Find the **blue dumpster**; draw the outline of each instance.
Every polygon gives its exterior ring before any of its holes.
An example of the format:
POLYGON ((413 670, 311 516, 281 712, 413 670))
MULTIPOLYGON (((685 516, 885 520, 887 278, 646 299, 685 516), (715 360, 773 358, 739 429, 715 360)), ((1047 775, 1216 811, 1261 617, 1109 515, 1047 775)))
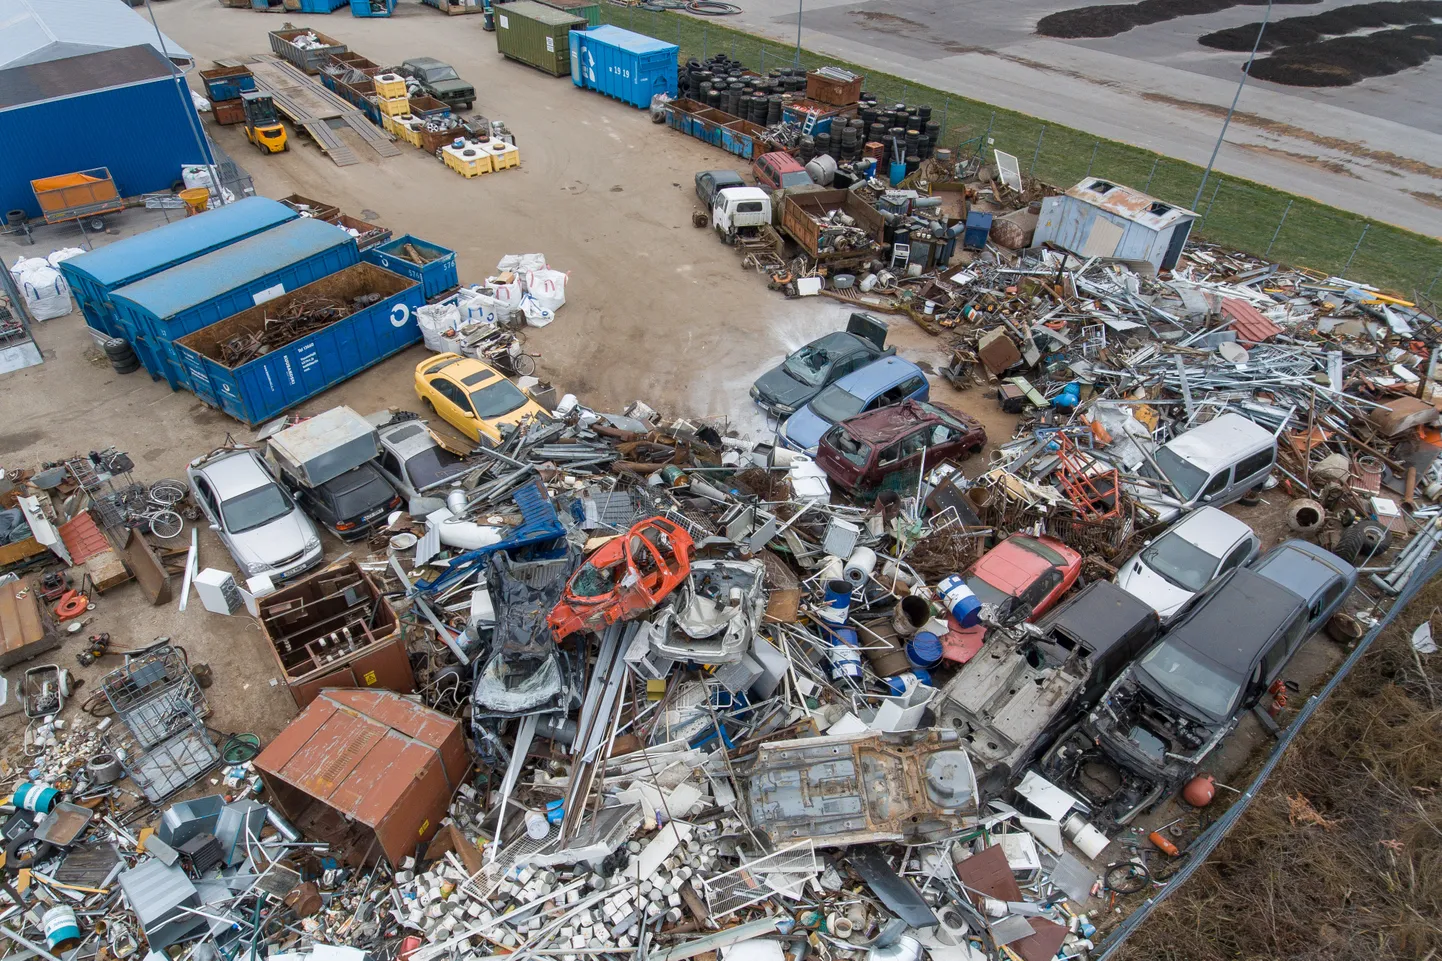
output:
POLYGON ((594 90, 640 108, 648 108, 654 95, 664 93, 674 97, 678 91, 678 46, 611 25, 605 25, 583 30, 572 30, 569 36, 573 85, 594 90))

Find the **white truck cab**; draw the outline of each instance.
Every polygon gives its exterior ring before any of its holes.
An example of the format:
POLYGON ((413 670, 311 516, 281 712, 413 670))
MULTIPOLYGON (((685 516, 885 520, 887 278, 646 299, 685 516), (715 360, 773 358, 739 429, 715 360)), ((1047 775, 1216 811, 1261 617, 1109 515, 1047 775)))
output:
POLYGON ((713 198, 712 222, 723 243, 734 244, 738 238, 755 233, 759 228, 770 225, 772 221, 772 206, 769 192, 757 187, 730 187, 717 192, 713 198))

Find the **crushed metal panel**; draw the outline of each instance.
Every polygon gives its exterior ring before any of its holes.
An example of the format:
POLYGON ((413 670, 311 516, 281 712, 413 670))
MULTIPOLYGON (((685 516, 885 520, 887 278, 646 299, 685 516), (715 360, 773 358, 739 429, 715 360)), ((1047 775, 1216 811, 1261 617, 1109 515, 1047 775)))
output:
POLYGON ((953 832, 978 812, 975 774, 955 732, 931 731, 921 734, 892 735, 856 734, 763 743, 746 786, 751 822, 776 845, 808 837, 819 847, 921 839, 953 832))
POLYGON ((712 919, 719 919, 776 895, 796 899, 803 893, 805 880, 821 874, 822 866, 811 841, 807 840, 745 864, 725 873, 700 880, 712 919))

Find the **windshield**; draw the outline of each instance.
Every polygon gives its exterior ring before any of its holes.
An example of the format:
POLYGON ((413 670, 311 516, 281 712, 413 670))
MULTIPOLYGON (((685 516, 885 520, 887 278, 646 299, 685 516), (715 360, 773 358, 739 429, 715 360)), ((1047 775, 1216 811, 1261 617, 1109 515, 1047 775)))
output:
POLYGON ((405 462, 404 468, 413 488, 418 491, 438 483, 461 475, 468 469, 462 459, 437 446, 418 452, 405 462))
MULTIPOLYGON (((1157 464, 1165 474, 1165 479, 1170 480, 1177 488, 1180 493, 1182 501, 1189 502, 1197 496, 1208 478, 1205 472, 1188 462, 1166 447, 1161 447, 1154 452, 1153 456, 1157 464)), ((1148 476, 1155 476, 1155 471, 1150 469, 1150 464, 1144 464, 1144 473, 1148 476)), ((1171 494, 1170 490, 1162 493, 1171 494)))
POLYGON ((471 393, 470 400, 478 416, 482 418, 490 418, 505 415, 523 406, 526 402, 526 397, 513 383, 504 379, 499 379, 488 385, 471 393))
POLYGON ((1241 692, 1241 683, 1220 671, 1214 664, 1188 650, 1169 641, 1162 641, 1139 661, 1140 669, 1160 687, 1180 703, 1194 706, 1206 714, 1219 719, 1228 717, 1241 692))
POLYGON ((1209 554, 1173 531, 1160 538, 1142 552, 1142 560, 1166 580, 1176 586, 1194 592, 1202 589, 1216 570, 1220 559, 1209 554))
POLYGON ((394 495, 388 484, 374 471, 362 467, 341 476, 331 483, 331 491, 334 498, 336 512, 339 517, 344 518, 363 514, 390 501, 394 495))
POLYGON ((425 75, 427 82, 436 82, 459 79, 455 70, 448 66, 427 68, 425 75))
POLYGON ((1066 560, 1062 555, 1036 538, 1021 534, 1009 538, 1013 543, 1038 556, 1055 566, 1066 566, 1066 560))
POLYGON ((280 487, 274 484, 269 485, 246 492, 223 503, 221 509, 226 528, 230 533, 241 533, 261 526, 289 514, 293 506, 280 487))
POLYGON ((855 415, 862 410, 866 402, 843 388, 836 383, 820 393, 811 402, 810 407, 815 414, 830 423, 835 423, 855 415))
POLYGON ((979 576, 972 576, 965 579, 967 586, 982 604, 989 604, 995 606, 1008 604, 1014 599, 1009 593, 994 586, 985 581, 979 576))
POLYGON ((823 385, 825 374, 832 360, 831 352, 815 345, 808 345, 801 348, 787 358, 783 364, 783 370, 795 379, 809 386, 816 387, 823 385))

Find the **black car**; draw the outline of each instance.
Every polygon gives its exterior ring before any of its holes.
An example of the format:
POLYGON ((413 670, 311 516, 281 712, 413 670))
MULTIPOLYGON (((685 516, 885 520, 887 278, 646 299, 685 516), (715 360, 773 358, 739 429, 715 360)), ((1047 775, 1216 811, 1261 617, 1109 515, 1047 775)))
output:
POLYGON ((402 506, 402 500, 377 468, 372 463, 366 463, 313 488, 294 484, 290 485, 299 503, 313 519, 346 541, 356 540, 368 535, 371 530, 384 523, 389 512, 402 506))
POLYGON ((719 191, 732 187, 746 186, 746 182, 737 172, 729 170, 708 170, 695 173, 695 188, 698 199, 707 210, 711 209, 714 197, 719 191))
POLYGON ((783 418, 795 413, 822 390, 843 376, 866 366, 878 358, 895 354, 895 348, 885 347, 887 325, 882 321, 866 313, 852 313, 846 330, 827 334, 789 354, 779 365, 763 374, 753 384, 750 394, 757 405, 770 414, 783 418))
POLYGON ((1066 731, 1041 759, 1041 775, 1081 797, 1092 809, 1091 821, 1105 832, 1127 823, 1194 776, 1200 764, 1236 726, 1242 713, 1257 703, 1309 635, 1309 610, 1303 598, 1267 577, 1245 568, 1233 571, 1222 584, 1188 611, 1158 642, 1120 675, 1086 718, 1066 731))

